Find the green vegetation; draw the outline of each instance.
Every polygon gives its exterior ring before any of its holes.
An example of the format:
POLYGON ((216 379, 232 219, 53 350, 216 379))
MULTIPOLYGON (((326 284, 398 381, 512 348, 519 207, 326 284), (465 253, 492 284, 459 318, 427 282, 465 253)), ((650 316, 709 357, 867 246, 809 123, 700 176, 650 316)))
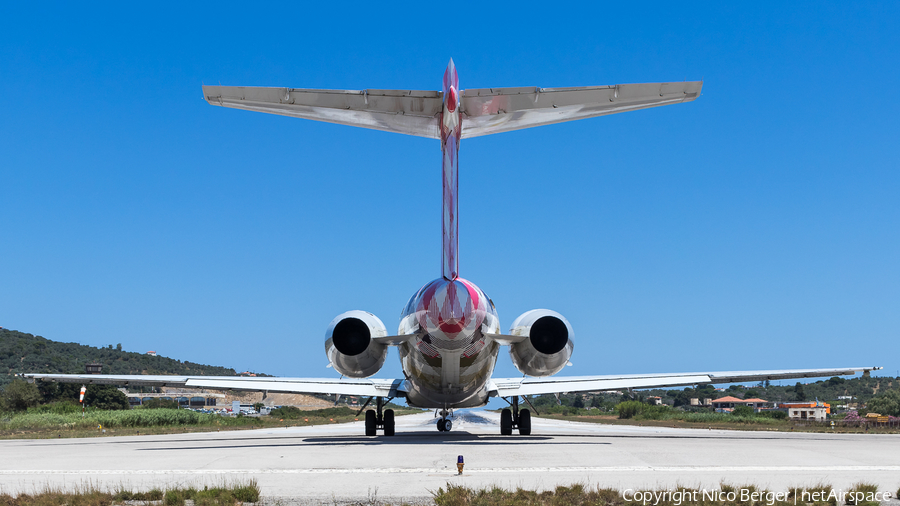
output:
POLYGON ((652 420, 676 420, 690 422, 708 423, 713 422, 722 422, 750 424, 767 424, 780 423, 780 420, 767 416, 761 416, 753 412, 752 408, 744 407, 736 408, 733 413, 721 413, 706 411, 685 411, 665 405, 656 405, 648 404, 638 401, 625 401, 615 406, 619 419, 652 420))
POLYGON ((356 411, 347 407, 337 407, 314 410, 304 410, 291 406, 286 406, 275 409, 270 412, 270 417, 288 420, 304 418, 330 418, 355 415, 356 411))
POLYGON ((35 385, 17 379, 5 387, 0 395, 0 410, 22 411, 36 405, 42 400, 42 396, 35 385))
POLYGON ((224 417, 214 414, 208 414, 182 409, 140 409, 117 411, 112 411, 93 409, 88 410, 83 418, 79 407, 75 412, 65 412, 57 408, 56 413, 51 410, 43 411, 43 406, 23 413, 16 413, 0 419, 0 431, 21 431, 83 429, 96 428, 100 425, 104 428, 122 428, 188 426, 241 426, 262 424, 259 418, 224 417))
POLYGON ((880 506, 880 501, 868 500, 866 498, 872 498, 874 494, 878 491, 878 486, 870 483, 858 483, 852 487, 848 493, 846 504, 852 506, 880 506))
MULTIPOLYGON (((582 484, 559 486, 552 490, 539 492, 520 488, 508 490, 495 486, 488 488, 474 489, 449 483, 433 493, 433 504, 437 506, 631 506, 638 504, 652 504, 660 506, 730 506, 736 504, 751 506, 834 506, 845 503, 856 506, 877 506, 876 496, 877 486, 870 484, 857 484, 850 491, 840 492, 825 484, 804 488, 792 488, 786 491, 772 491, 751 485, 737 486, 723 484, 717 489, 701 489, 691 488, 623 490, 608 488, 591 488, 582 484), (839 502, 840 493, 845 493, 839 502)), ((162 506, 184 506, 189 499, 197 506, 233 506, 243 503, 259 503, 261 498, 260 490, 255 479, 245 483, 225 484, 213 487, 177 487, 139 492, 121 489, 105 492, 90 486, 71 492, 48 488, 40 492, 15 496, 0 493, 0 506, 106 506, 132 501, 162 501, 162 506)), ((370 498, 367 503, 390 504, 370 498)))
MULTIPOLYGON (((336 407, 313 410, 304 410, 291 406, 286 406, 274 409, 270 413, 271 418, 283 420, 297 420, 302 419, 317 423, 322 423, 327 419, 328 421, 342 419, 357 419, 356 410, 348 407, 336 407)), ((419 410, 400 406, 389 403, 384 407, 387 409, 393 409, 397 415, 415 413, 421 412, 419 410)))
MULTIPOLYGON (((591 489, 581 484, 557 487, 553 490, 541 492, 521 489, 510 491, 495 486, 490 488, 472 489, 447 483, 446 489, 440 488, 434 495, 434 503, 439 506, 491 506, 495 505, 512 506, 632 506, 638 504, 652 504, 660 506, 682 506, 686 505, 707 506, 757 505, 776 506, 835 506, 843 503, 836 500, 838 493, 830 486, 822 485, 806 488, 793 488, 785 492, 775 492, 750 485, 740 487, 724 484, 717 490, 705 490, 683 487, 672 489, 619 490, 607 488, 591 489)), ((865 497, 877 490, 874 486, 859 484, 846 497, 865 497), (850 495, 861 491, 862 495, 850 495)), ((866 501, 857 504, 869 506, 866 501)))
POLYGON ((234 506, 241 503, 259 503, 260 491, 255 479, 245 483, 226 484, 212 487, 205 486, 201 489, 193 487, 176 487, 163 490, 155 489, 145 492, 133 492, 129 490, 103 491, 91 486, 72 492, 66 492, 59 489, 48 488, 43 491, 32 494, 21 494, 16 496, 0 493, 0 506, 54 506, 59 505, 82 506, 108 506, 112 504, 121 504, 125 501, 161 501, 164 506, 184 506, 187 500, 192 500, 195 506, 234 506))
POLYGON ((884 393, 871 399, 867 404, 867 411, 878 413, 882 415, 895 416, 900 417, 900 390, 889 390, 884 393))
MULTIPOLYGON (((80 398, 80 385, 75 384, 39 383, 30 383, 18 378, 0 389, 0 411, 23 411, 42 404, 69 401, 80 398)), ((86 405, 97 409, 110 410, 124 410, 129 408, 128 400, 126 395, 111 385, 91 385, 86 392, 84 401, 86 405)))
POLYGON ((733 416, 740 417, 751 417, 755 415, 754 409, 748 406, 736 406, 731 413, 733 416))
POLYGON ((87 363, 101 363, 103 374, 161 374, 234 376, 236 372, 229 368, 210 366, 140 353, 121 351, 121 344, 115 347, 111 344, 105 348, 98 348, 72 343, 55 342, 42 337, 7 329, 0 329, 0 386, 10 383, 16 374, 31 373, 84 374, 87 363))

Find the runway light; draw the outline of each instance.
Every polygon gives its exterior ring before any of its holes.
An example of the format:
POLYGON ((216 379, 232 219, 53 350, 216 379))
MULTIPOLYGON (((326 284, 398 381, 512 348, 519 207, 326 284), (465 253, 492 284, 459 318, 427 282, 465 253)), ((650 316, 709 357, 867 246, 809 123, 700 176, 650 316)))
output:
POLYGON ((457 465, 458 471, 458 475, 460 475, 463 473, 464 463, 464 459, 463 455, 459 455, 458 458, 457 465))

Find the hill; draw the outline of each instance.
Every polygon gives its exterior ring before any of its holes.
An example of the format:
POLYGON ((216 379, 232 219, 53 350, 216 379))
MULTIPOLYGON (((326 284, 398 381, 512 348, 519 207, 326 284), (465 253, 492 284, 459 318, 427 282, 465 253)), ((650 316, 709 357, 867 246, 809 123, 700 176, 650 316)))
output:
POLYGON ((38 373, 80 374, 85 372, 85 364, 97 362, 103 365, 102 374, 161 374, 233 376, 237 374, 234 369, 200 364, 159 356, 123 351, 120 344, 114 347, 100 348, 72 343, 56 342, 43 337, 6 329, 0 329, 0 387, 12 381, 15 374, 38 373))

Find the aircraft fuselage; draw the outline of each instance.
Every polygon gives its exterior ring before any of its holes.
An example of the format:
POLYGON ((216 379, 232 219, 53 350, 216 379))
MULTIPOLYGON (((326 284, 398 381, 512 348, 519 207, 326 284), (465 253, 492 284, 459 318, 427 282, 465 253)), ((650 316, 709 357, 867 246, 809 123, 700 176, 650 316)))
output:
POLYGON ((433 408, 454 408, 482 406, 488 402, 487 384, 496 362, 500 346, 485 333, 499 333, 499 321, 493 302, 474 283, 458 277, 453 280, 439 278, 425 285, 411 297, 401 315, 399 334, 416 336, 399 347, 402 367, 409 383, 407 395, 408 403, 413 406, 433 408))

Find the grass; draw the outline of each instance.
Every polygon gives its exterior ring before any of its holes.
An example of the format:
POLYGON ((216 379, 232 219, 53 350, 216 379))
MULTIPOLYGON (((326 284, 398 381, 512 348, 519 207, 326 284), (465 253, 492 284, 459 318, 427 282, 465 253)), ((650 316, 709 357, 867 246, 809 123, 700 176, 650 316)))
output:
MULTIPOLYGON (((345 407, 306 411, 296 410, 297 417, 288 419, 268 416, 252 417, 239 416, 233 417, 202 413, 181 409, 138 409, 115 411, 89 410, 83 419, 80 412, 57 412, 36 410, 23 413, 0 413, 0 438, 37 438, 86 437, 110 435, 160 434, 300 426, 350 422, 360 419, 355 410, 345 407)), ((419 412, 415 410, 396 411, 398 415, 419 412)))
MULTIPOLYGON (((774 492, 751 485, 741 487, 724 484, 714 491, 682 487, 671 489, 620 490, 609 488, 591 488, 582 484, 559 486, 552 490, 538 492, 524 489, 508 490, 496 486, 474 489, 449 483, 432 495, 433 505, 440 506, 633 506, 640 504, 653 504, 659 506, 732 506, 837 506, 845 503, 837 498, 842 493, 846 494, 846 504, 856 506, 877 506, 879 502, 867 501, 878 491, 874 484, 858 483, 847 491, 837 491, 829 485, 821 484, 805 488, 792 488, 785 492, 774 492)), ((193 486, 151 490, 146 492, 135 492, 122 489, 106 492, 90 487, 70 492, 49 488, 34 494, 22 494, 15 497, 0 493, 0 506, 104 506, 121 505, 126 501, 140 501, 162 506, 183 506, 189 499, 196 506, 236 506, 242 503, 256 503, 260 501, 260 490, 255 480, 244 483, 224 484, 220 486, 198 488, 193 486)), ((366 501, 357 504, 388 504, 371 497, 366 501)))
POLYGON ((750 506, 834 506, 845 504, 838 496, 845 492, 848 504, 859 506, 878 506, 878 502, 851 501, 855 497, 871 497, 877 490, 876 485, 860 483, 846 491, 835 490, 829 485, 821 484, 806 488, 793 488, 785 492, 775 492, 750 485, 737 487, 723 483, 718 490, 705 490, 681 487, 675 489, 635 490, 626 491, 607 488, 590 488, 581 484, 557 487, 551 491, 538 492, 519 488, 511 491, 497 487, 474 489, 450 484, 434 493, 434 503, 438 506, 632 506, 640 504, 653 504, 659 506, 729 506, 733 505, 750 506))
POLYGON ((873 494, 874 494, 878 491, 878 487, 876 485, 869 483, 858 483, 850 489, 846 502, 848 505, 855 506, 880 506, 880 501, 874 500, 873 494))
MULTIPOLYGON (((650 418, 639 416, 629 419, 621 419, 613 413, 600 414, 592 410, 573 410, 568 413, 545 413, 541 411, 541 417, 553 419, 617 425, 635 425, 686 428, 710 429, 798 432, 866 433, 866 427, 847 426, 837 423, 833 429, 828 423, 814 422, 796 422, 760 417, 741 417, 723 413, 682 412, 683 417, 677 415, 668 417, 650 418)), ((867 433, 896 433, 900 430, 896 427, 870 427, 867 433)))
POLYGON ((260 499, 260 491, 255 479, 245 483, 224 484, 219 486, 198 488, 192 486, 163 489, 152 489, 146 492, 135 492, 128 490, 104 491, 90 486, 73 492, 68 492, 61 489, 48 488, 34 494, 22 494, 15 496, 0 493, 0 506, 110 506, 114 504, 122 505, 124 501, 150 501, 167 506, 183 506, 187 500, 193 501, 195 506, 234 506, 241 503, 257 503, 260 499))

